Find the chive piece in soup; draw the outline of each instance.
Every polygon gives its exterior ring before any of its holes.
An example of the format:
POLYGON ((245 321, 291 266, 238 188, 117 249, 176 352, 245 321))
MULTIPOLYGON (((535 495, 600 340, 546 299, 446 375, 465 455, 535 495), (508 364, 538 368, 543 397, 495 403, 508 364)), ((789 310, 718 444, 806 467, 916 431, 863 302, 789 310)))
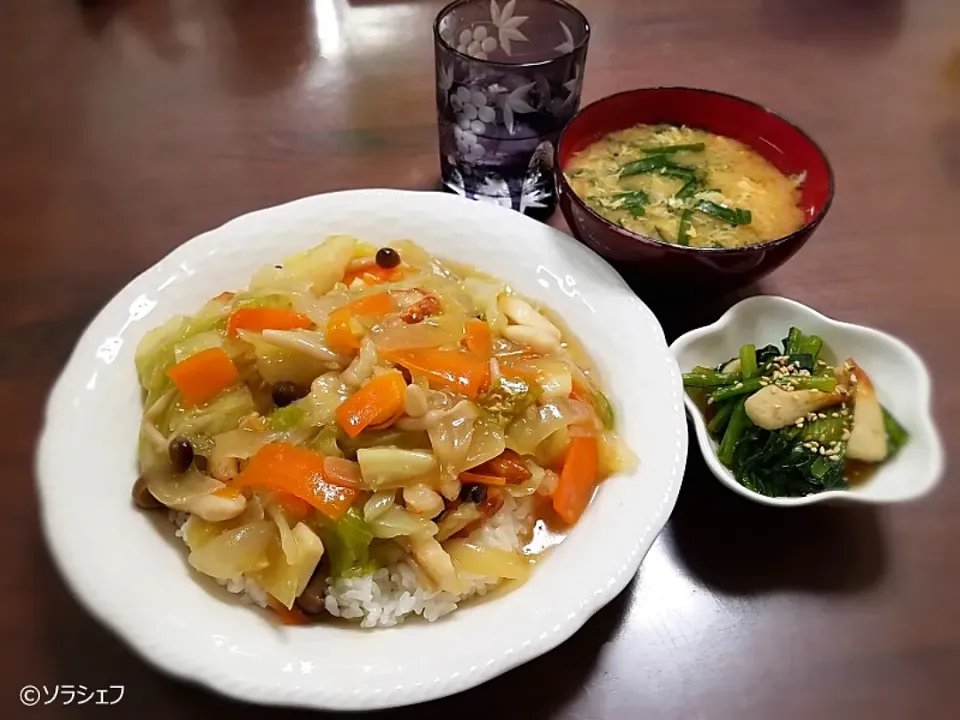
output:
POLYGON ((759 154, 737 140, 686 127, 640 125, 606 135, 575 155, 564 172, 573 190, 598 214, 627 230, 670 243, 701 247, 739 247, 770 242, 798 230, 806 220, 799 205, 801 177, 787 177, 759 154))

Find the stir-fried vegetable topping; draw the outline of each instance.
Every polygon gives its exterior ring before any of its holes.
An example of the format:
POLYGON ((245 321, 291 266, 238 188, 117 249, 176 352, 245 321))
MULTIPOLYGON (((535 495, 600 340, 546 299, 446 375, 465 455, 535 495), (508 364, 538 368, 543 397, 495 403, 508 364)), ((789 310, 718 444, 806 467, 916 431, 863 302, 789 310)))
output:
MULTIPOLYGON (((146 336, 136 352, 137 373, 145 396, 139 451, 141 473, 132 491, 135 505, 145 510, 168 508, 188 517, 180 533, 190 549, 189 563, 197 570, 225 582, 244 582, 265 594, 264 603, 286 624, 301 624, 318 615, 344 613, 332 586, 383 569, 413 574, 426 589, 460 596, 504 579, 523 580, 533 567, 523 553, 538 520, 572 524, 580 517, 600 480, 632 465, 630 452, 615 434, 614 410, 576 341, 541 310, 492 278, 436 259, 407 240, 376 249, 347 236, 334 236, 318 247, 257 271, 247 291, 219 295, 192 318, 176 318, 146 336), (520 528, 505 540, 497 528, 520 528)), ((642 213, 644 193, 626 193, 621 201, 642 213)), ((667 169, 674 150, 658 149, 649 155, 667 169)))

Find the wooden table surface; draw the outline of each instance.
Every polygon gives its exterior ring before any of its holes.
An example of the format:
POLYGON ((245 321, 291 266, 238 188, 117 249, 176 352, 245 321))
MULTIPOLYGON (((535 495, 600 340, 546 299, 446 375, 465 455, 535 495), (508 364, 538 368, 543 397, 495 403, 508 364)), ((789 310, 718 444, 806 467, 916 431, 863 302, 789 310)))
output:
MULTIPOLYGON (((0 7, 0 231, 5 262, 0 265, 0 450, 8 514, 0 529, 4 560, 0 622, 0 716, 29 718, 131 717, 160 718, 259 717, 266 709, 239 705, 158 674, 90 618, 67 592, 41 540, 32 469, 44 398, 86 323, 128 280, 186 239, 242 213, 309 194, 352 187, 435 188, 438 174, 430 23, 441 3, 429 0, 6 0, 0 7), (113 708, 20 705, 16 693, 25 685, 125 685, 125 698, 113 708)), ((507 717, 514 706, 530 718, 943 718, 955 716, 960 698, 960 485, 954 468, 934 495, 912 506, 772 511, 740 500, 712 479, 693 444, 677 509, 631 586, 569 641, 546 656, 461 696, 376 716, 392 718, 507 717)), ((764 292, 791 296, 836 317, 882 328, 907 340, 927 359, 937 383, 936 414, 952 461, 960 454, 960 385, 957 381, 960 240, 955 219, 960 188, 960 4, 952 0, 579 0, 593 25, 583 102, 623 89, 660 84, 704 86, 743 95, 776 108, 812 133, 833 160, 838 189, 834 207, 812 242, 788 265, 742 295, 764 292)), ((733 297, 706 302, 655 305, 669 336, 720 316, 733 297)))

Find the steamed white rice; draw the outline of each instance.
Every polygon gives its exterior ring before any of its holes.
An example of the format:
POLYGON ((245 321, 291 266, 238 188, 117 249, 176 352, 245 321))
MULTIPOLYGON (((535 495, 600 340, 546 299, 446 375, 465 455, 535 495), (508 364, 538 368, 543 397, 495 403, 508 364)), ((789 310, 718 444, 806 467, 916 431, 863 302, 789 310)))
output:
MULTIPOLYGON (((369 628, 394 626, 410 616, 420 616, 431 623, 458 608, 458 603, 472 597, 484 595, 501 582, 500 578, 475 575, 462 577, 469 589, 459 595, 434 589, 422 584, 416 571, 409 563, 401 561, 361 576, 328 582, 324 606, 332 616, 360 622, 361 627, 369 628)), ((529 498, 517 499, 505 494, 504 505, 493 518, 469 537, 471 542, 482 546, 519 551, 522 546, 522 537, 531 525, 531 504, 529 498)), ((226 581, 217 580, 228 592, 238 594, 243 600, 263 607, 267 607, 267 593, 255 582, 241 575, 226 581)), ((176 536, 184 538, 184 527, 190 520, 189 513, 171 512, 171 519, 177 527, 176 536)))

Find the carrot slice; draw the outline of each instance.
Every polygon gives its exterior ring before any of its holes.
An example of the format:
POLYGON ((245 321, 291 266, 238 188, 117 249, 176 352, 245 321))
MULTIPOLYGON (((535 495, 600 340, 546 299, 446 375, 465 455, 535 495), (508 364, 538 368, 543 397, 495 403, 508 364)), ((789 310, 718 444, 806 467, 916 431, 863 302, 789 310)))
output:
POLYGON ((343 278, 343 283, 349 287, 351 286, 355 279, 359 279, 367 285, 374 285, 386 282, 392 282, 401 278, 403 273, 399 267, 393 268, 382 268, 376 264, 346 272, 343 278))
POLYGON ((556 490, 553 495, 553 505, 558 515, 568 524, 573 524, 579 519, 589 502, 598 478, 599 456, 598 440, 593 437, 579 436, 572 438, 556 490))
POLYGON ((179 391, 185 403, 189 405, 198 405, 208 400, 221 391, 237 382, 239 378, 239 373, 229 356, 223 349, 215 347, 200 351, 168 369, 168 375, 179 391))
POLYGON ((387 292, 380 292, 356 300, 350 303, 346 306, 354 316, 363 317, 376 317, 388 314, 393 311, 396 307, 394 299, 387 292))
POLYGON ((231 484, 235 487, 258 487, 285 492, 305 501, 331 519, 336 520, 347 510, 359 494, 356 490, 330 483, 324 474, 324 457, 314 451, 287 443, 280 442, 266 444, 252 457, 245 468, 231 484))
POLYGON ((426 349, 417 350, 397 351, 382 353, 386 359, 411 371, 423 374, 432 388, 452 390, 474 399, 489 382, 489 363, 469 352, 456 350, 426 349))
POLYGON ((572 382, 572 389, 569 397, 583 402, 589 405, 592 403, 591 393, 589 389, 578 380, 575 377, 572 382))
POLYGON ((350 437, 355 437, 369 426, 385 422, 394 416, 403 405, 406 386, 403 376, 398 372, 388 372, 371 379, 337 408, 336 415, 338 423, 350 437))
POLYGON ((494 486, 502 486, 506 484, 506 479, 502 477, 494 475, 484 474, 473 472, 460 472, 458 478, 462 484, 480 484, 494 486))
POLYGON ((353 331, 352 324, 352 317, 349 307, 344 306, 333 311, 329 316, 325 334, 327 345, 336 352, 348 355, 359 349, 360 343, 353 331))
POLYGON ((488 361, 492 354, 492 338, 489 326, 485 321, 479 320, 470 320, 465 325, 465 341, 467 349, 471 352, 488 361))
POLYGON ((301 521, 310 515, 312 510, 312 506, 304 500, 288 492, 278 491, 273 494, 273 499, 281 508, 292 524, 301 521))
POLYGON ((301 625, 308 624, 310 620, 309 616, 304 613, 295 605, 289 609, 271 597, 267 602, 268 606, 278 615, 278 619, 285 625, 301 625))
POLYGON ((480 470, 503 478, 509 483, 521 483, 529 479, 532 473, 516 452, 506 449, 498 456, 482 464, 480 470))
POLYGON ((313 327, 314 323, 308 316, 281 308, 243 308, 236 310, 229 316, 227 324, 227 334, 233 338, 237 337, 239 330, 249 330, 258 332, 268 329, 287 330, 313 327))

